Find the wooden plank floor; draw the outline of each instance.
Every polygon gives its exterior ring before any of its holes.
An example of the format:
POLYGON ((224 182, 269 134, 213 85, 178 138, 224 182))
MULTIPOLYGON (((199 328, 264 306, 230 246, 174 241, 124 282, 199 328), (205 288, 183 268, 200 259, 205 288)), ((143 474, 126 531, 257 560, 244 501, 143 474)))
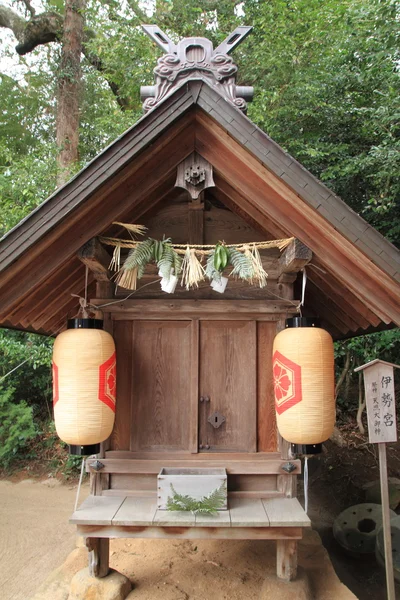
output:
POLYGON ((89 496, 70 518, 70 523, 78 525, 109 525, 130 527, 134 526, 185 527, 272 527, 310 527, 310 520, 296 498, 276 498, 264 499, 234 498, 229 500, 229 509, 225 511, 219 511, 217 516, 203 515, 194 515, 190 512, 180 511, 173 512, 157 510, 156 498, 144 497, 89 496))

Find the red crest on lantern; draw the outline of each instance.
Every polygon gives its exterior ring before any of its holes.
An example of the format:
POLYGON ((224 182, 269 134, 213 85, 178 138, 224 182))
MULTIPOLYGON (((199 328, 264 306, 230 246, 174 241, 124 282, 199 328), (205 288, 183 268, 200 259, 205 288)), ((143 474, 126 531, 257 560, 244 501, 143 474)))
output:
POLYGON ((58 372, 58 368, 54 361, 52 363, 52 368, 53 388, 53 404, 54 406, 57 402, 59 398, 59 393, 58 372))
POLYGON ((115 413, 116 393, 116 353, 114 352, 107 361, 104 362, 99 368, 99 400, 106 404, 115 413))
POLYGON ((274 380, 275 402, 276 411, 281 414, 302 400, 301 375, 301 366, 288 359, 278 351, 275 351, 273 358, 273 372, 274 380))

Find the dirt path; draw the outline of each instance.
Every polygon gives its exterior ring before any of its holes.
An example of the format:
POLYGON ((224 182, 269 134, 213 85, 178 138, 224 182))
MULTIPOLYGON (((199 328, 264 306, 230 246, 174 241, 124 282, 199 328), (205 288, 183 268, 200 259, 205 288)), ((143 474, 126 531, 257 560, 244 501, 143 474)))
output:
MULTIPOLYGON (((135 584, 135 597, 150 600, 206 599, 253 600, 258 597, 265 576, 275 577, 275 545, 258 542, 221 542, 203 541, 198 543, 172 540, 113 540, 111 547, 111 566, 128 576, 135 584), (204 596, 205 590, 212 590, 212 596, 204 596)), ((75 503, 76 486, 65 486, 54 480, 41 481, 29 479, 16 483, 0 480, 0 600, 29 600, 51 572, 62 564, 76 544, 76 528, 67 524, 75 503)), ((354 596, 341 586, 318 540, 309 536, 308 541, 299 545, 299 565, 311 572, 315 596, 320 600, 337 600, 354 596)), ((330 547, 331 558, 340 577, 356 594, 360 600, 385 598, 384 572, 370 564, 372 580, 365 573, 355 577, 362 566, 357 563, 349 568, 348 559, 341 555, 337 557, 330 547)), ((314 522, 331 530, 329 507, 321 514, 321 502, 311 496, 311 507, 319 507, 319 512, 311 515, 314 522)), ((81 491, 81 501, 88 493, 87 483, 81 491)), ((82 549, 84 556, 83 564, 86 564, 86 550, 82 549)))
MULTIPOLYGON (((59 485, 57 481, 48 480, 45 484, 29 479, 18 483, 12 483, 8 481, 0 481, 0 504, 1 508, 0 527, 0 599, 5 600, 27 600, 52 570, 60 565, 75 545, 75 527, 68 524, 68 518, 73 511, 75 500, 76 488, 59 485), (56 487, 49 487, 53 483, 56 487)), ((83 490, 82 495, 88 493, 83 490)))

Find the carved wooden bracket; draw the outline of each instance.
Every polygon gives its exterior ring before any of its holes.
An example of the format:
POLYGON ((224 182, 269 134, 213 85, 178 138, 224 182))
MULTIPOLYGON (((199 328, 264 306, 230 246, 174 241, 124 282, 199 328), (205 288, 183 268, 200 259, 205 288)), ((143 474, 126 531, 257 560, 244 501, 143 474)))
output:
POLYGON ((144 111, 147 112, 159 104, 171 90, 186 80, 204 78, 214 87, 230 102, 239 109, 246 111, 246 101, 251 101, 253 97, 253 88, 249 86, 236 86, 236 79, 237 67, 228 55, 235 47, 243 41, 251 31, 252 27, 239 26, 214 50, 211 41, 206 38, 185 38, 179 41, 177 45, 156 25, 143 25, 142 27, 148 36, 166 53, 158 61, 158 66, 154 69, 155 79, 155 86, 141 86, 141 96, 144 111))
POLYGON ((280 257, 280 275, 278 279, 279 283, 291 283, 295 281, 297 274, 305 265, 311 261, 312 257, 312 251, 298 239, 294 239, 280 257))
POLYGON ((180 187, 188 191, 192 200, 197 200, 202 192, 206 189, 215 186, 213 178, 213 169, 211 164, 196 152, 194 152, 177 166, 177 177, 175 187, 180 187))

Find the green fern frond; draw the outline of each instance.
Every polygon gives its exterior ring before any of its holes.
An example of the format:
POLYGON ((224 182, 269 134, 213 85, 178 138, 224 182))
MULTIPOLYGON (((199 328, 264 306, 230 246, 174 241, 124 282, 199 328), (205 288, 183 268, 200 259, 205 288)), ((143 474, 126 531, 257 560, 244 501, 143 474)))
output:
POLYGON ((171 483, 172 498, 169 496, 167 500, 167 510, 174 511, 188 511, 194 514, 217 514, 218 510, 222 508, 224 504, 226 496, 226 484, 224 481, 221 486, 199 500, 197 500, 187 495, 178 494, 171 483))
POLYGON ((254 276, 254 270, 253 266, 251 262, 246 255, 239 251, 235 248, 230 248, 230 261, 233 267, 231 275, 246 280, 251 280, 254 276))
POLYGON ((176 277, 179 277, 182 267, 182 259, 173 249, 173 263, 174 273, 176 277))
POLYGON ((174 250, 170 244, 163 244, 162 252, 161 257, 157 262, 157 266, 163 278, 169 279, 170 277, 174 262, 174 250))
POLYGON ((122 267, 123 270, 131 270, 137 267, 145 267, 151 259, 153 254, 153 247, 154 241, 150 238, 139 243, 135 248, 130 250, 126 259, 122 267))

